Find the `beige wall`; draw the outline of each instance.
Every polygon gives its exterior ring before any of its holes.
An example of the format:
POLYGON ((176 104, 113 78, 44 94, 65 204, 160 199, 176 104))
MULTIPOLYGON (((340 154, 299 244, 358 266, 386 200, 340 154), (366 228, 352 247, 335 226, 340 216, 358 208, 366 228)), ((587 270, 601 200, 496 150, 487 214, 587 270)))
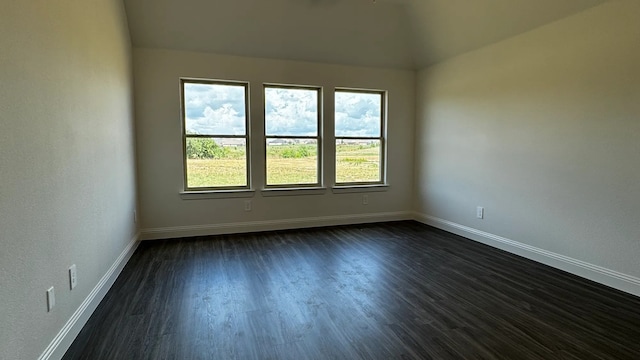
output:
MULTIPOLYGON (((357 216, 370 214, 407 212, 411 210, 411 193, 413 181, 413 130, 415 117, 414 92, 414 72, 410 71, 379 69, 216 55, 200 53, 145 49, 134 49, 134 65, 139 186, 143 233, 144 237, 162 237, 215 232, 233 232, 262 229, 327 224, 326 217, 332 217, 327 223, 338 222, 341 216, 348 222, 358 221, 357 216), (388 191, 369 193, 369 205, 362 205, 362 194, 334 194, 329 190, 323 195, 262 197, 259 190, 263 187, 263 163, 257 154, 263 143, 260 135, 263 131, 262 86, 264 82, 273 83, 316 85, 324 87, 324 124, 326 129, 332 129, 333 113, 333 90, 336 85, 389 90, 388 143, 388 191), (178 195, 183 188, 183 175, 179 81, 179 77, 191 77, 250 81, 250 110, 253 153, 258 165, 253 168, 254 184, 257 191, 252 200, 252 211, 244 212, 244 199, 222 199, 184 200, 178 195), (223 224, 237 224, 226 230, 219 230, 223 224)), ((325 184, 331 184, 333 165, 330 161, 325 169, 325 184)), ((326 158, 331 158, 331 137, 326 135, 324 149, 326 158)))
POLYGON ((4 1, 0 13, 0 215, 0 360, 37 359, 135 235, 132 212, 135 206, 135 175, 131 88, 130 46, 126 21, 121 2, 116 0, 82 1, 40 1, 4 1), (67 269, 71 264, 77 264, 78 286, 69 291, 67 269), (56 306, 47 313, 45 291, 55 285, 56 306))
POLYGON ((416 209, 422 214, 509 239, 547 251, 631 276, 628 291, 640 293, 640 223, 638 214, 640 200, 640 1, 615 1, 423 70, 418 77, 416 151, 416 209), (485 206, 486 218, 480 221, 474 217, 477 205, 485 206))

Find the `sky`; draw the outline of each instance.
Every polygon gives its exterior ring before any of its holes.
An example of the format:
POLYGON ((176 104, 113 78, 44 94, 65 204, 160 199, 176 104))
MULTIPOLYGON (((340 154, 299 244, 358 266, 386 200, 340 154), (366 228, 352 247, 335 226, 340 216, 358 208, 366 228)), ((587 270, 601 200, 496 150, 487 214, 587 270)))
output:
MULTIPOLYGON (((244 86, 239 85, 206 84, 184 83, 186 129, 188 134, 219 135, 245 135, 245 125, 244 86)), ((266 87, 265 92, 265 131, 267 136, 274 135, 297 137, 298 136, 317 136, 318 92, 310 89, 299 89, 272 87, 266 87)), ((377 94, 339 91, 335 95, 335 122, 336 136, 375 137, 380 136, 380 113, 381 95, 377 94)))

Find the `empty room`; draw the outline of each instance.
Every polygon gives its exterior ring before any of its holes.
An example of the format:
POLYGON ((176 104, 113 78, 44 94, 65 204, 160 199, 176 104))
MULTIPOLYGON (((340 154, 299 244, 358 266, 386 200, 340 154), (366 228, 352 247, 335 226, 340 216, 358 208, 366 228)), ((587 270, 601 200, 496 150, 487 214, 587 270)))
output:
POLYGON ((3 1, 0 25, 0 360, 145 359, 640 359, 640 0, 134 0, 54 1, 3 1))

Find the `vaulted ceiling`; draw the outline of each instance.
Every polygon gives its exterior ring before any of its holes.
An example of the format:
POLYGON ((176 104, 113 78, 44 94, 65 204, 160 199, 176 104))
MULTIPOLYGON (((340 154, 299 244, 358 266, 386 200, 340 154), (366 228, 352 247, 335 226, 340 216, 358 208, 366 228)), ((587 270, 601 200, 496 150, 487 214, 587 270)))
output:
POLYGON ((133 46, 209 52, 224 54, 369 66, 418 69, 477 48, 508 38, 608 1, 603 0, 179 0, 124 0, 133 46))

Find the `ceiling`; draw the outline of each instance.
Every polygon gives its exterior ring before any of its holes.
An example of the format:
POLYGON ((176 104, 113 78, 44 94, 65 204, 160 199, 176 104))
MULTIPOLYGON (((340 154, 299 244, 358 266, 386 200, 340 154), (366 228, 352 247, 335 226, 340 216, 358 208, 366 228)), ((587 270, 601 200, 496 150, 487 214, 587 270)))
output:
POLYGON ((609 0, 182 0, 124 0, 133 46, 209 52, 224 54, 380 67, 419 69, 446 59, 516 35, 603 3, 609 0))

